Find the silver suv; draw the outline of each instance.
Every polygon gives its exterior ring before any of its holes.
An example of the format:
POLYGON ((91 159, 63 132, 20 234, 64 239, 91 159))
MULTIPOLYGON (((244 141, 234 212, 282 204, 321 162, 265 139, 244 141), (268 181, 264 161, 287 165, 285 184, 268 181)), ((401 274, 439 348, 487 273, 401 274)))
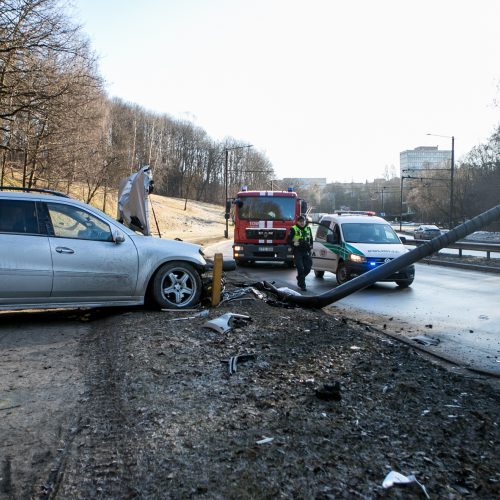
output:
POLYGON ((10 192, 0 186, 0 310, 43 308, 93 307, 143 304, 149 297, 159 306, 165 308, 183 308, 195 306, 200 300, 202 289, 201 275, 207 268, 207 263, 198 245, 172 240, 154 238, 137 234, 97 209, 84 203, 54 192, 10 192))

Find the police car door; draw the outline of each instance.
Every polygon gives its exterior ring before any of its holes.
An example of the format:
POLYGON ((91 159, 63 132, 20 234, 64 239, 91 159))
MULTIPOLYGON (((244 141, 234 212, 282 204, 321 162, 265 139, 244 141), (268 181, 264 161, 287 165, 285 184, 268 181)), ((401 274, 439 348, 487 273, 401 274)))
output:
POLYGON ((335 233, 331 230, 336 224, 332 221, 322 221, 318 227, 314 241, 312 254, 313 264, 313 270, 318 271, 324 271, 335 272, 337 267, 338 257, 336 252, 334 251, 337 245, 332 243, 332 234, 335 233))

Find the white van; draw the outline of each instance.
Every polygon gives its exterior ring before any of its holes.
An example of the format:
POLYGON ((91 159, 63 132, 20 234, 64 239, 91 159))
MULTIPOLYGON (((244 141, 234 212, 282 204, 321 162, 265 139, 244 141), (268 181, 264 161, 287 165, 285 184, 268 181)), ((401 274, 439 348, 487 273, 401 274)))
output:
MULTIPOLYGON (((404 246, 401 240, 386 220, 376 216, 371 212, 340 212, 324 215, 321 219, 315 235, 312 255, 314 272, 317 278, 322 278, 325 271, 334 273, 339 284, 384 264, 408 251, 404 246)), ((394 282, 400 287, 405 288, 413 283, 415 271, 414 266, 411 265, 380 281, 394 282)))

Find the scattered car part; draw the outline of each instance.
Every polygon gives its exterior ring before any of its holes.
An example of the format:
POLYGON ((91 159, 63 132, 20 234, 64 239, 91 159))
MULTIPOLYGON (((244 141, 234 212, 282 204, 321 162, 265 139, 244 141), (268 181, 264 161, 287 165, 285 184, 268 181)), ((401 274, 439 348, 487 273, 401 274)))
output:
POLYGON ((225 333, 229 331, 233 326, 237 326, 234 321, 240 320, 240 324, 242 322, 246 324, 246 322, 251 321, 250 317, 245 315, 232 313, 227 313, 217 318, 209 321, 208 321, 202 326, 208 328, 209 328, 219 333, 225 333))
POLYGON ((411 339, 419 344, 426 346, 435 346, 439 344, 440 340, 435 338, 424 336, 426 335, 423 335, 419 336, 411 337, 411 339))
POLYGON ((141 232, 145 235, 151 235, 148 213, 148 196, 153 190, 154 183, 151 170, 149 166, 145 166, 121 182, 118 195, 118 220, 131 229, 137 231, 141 232))
POLYGON ((208 317, 209 313, 209 311, 208 310, 204 310, 200 312, 191 316, 184 317, 178 318, 174 318, 169 321, 178 321, 189 320, 199 318, 203 318, 208 317))
POLYGON ((235 356, 231 357, 228 361, 228 369, 229 375, 236 373, 237 369, 237 363, 240 362, 245 362, 251 360, 255 360, 257 355, 253 354, 242 354, 235 356))
POLYGON ((412 483, 416 483, 421 488, 427 499, 430 498, 424 485, 419 482, 414 475, 405 476, 398 472, 394 471, 390 471, 386 476, 382 484, 383 488, 387 489, 395 485, 407 485, 412 483))

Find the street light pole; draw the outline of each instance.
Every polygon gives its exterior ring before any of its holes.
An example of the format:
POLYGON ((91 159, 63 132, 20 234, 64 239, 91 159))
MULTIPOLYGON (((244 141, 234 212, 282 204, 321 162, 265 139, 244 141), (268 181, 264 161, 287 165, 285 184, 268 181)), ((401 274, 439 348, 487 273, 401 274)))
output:
POLYGON ((224 236, 227 240, 229 236, 228 233, 228 219, 227 207, 228 195, 228 158, 229 150, 225 148, 225 165, 224 174, 225 196, 225 227, 224 236))
POLYGON ((450 183, 450 220, 449 229, 452 229, 454 225, 454 217, 453 219, 454 211, 454 136, 451 137, 452 141, 451 160, 450 183))
POLYGON ((399 227, 400 233, 402 230, 402 223, 403 205, 403 179, 406 178, 402 175, 401 174, 401 178, 400 197, 400 229, 399 227))
POLYGON ((451 154, 450 177, 450 184, 449 217, 449 229, 453 229, 454 219, 454 166, 455 168, 454 161, 454 148, 455 140, 454 136, 449 136, 427 133, 428 136, 440 137, 444 138, 451 139, 451 154))
POLYGON ((224 176, 225 198, 225 227, 224 236, 227 240, 229 237, 229 214, 227 210, 228 194, 228 161, 229 151, 234 150, 248 148, 252 147, 252 145, 246 145, 244 146, 240 146, 228 148, 225 148, 225 159, 224 176))

